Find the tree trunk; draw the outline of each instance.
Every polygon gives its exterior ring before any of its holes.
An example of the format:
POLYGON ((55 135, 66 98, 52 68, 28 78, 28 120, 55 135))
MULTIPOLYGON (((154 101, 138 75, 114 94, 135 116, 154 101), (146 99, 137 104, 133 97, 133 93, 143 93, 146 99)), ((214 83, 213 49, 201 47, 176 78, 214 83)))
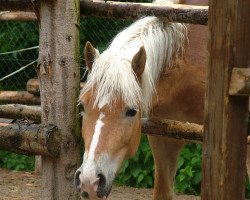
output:
POLYGON ((54 1, 40 0, 40 20, 39 65, 38 63, 39 73, 41 98, 42 120, 42 124, 55 124, 59 129, 61 140, 61 145, 60 158, 55 160, 47 157, 42 157, 43 190, 44 190, 42 199, 51 200, 71 200, 80 199, 80 196, 77 192, 73 182, 75 170, 80 166, 80 131, 77 104, 79 92, 80 69, 79 58, 79 45, 80 9, 78 0, 66 0, 54 1))
MULTIPOLYGON (((39 96, 40 94, 40 84, 38 79, 30 79, 27 83, 27 84, 26 88, 28 92, 32 94, 37 95, 39 96)), ((80 89, 82 89, 83 88, 85 83, 83 82, 81 82, 80 85, 80 89)))

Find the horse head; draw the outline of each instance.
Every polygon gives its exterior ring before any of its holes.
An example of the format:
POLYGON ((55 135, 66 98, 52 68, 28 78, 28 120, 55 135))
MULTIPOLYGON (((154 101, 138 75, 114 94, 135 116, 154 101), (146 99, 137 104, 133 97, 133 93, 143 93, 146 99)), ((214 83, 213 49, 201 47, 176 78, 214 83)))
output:
MULTIPOLYGON (((83 162, 80 168, 75 172, 75 185, 80 191, 82 198, 99 199, 106 199, 111 190, 112 184, 124 160, 134 155, 138 148, 141 134, 141 110, 139 101, 132 100, 130 95, 124 94, 129 92, 135 87, 139 87, 140 78, 144 70, 146 61, 146 52, 143 46, 140 48, 130 61, 124 61, 129 67, 122 63, 114 62, 118 65, 114 67, 109 67, 109 59, 107 59, 103 67, 98 61, 101 56, 97 50, 88 42, 85 47, 85 59, 90 76, 89 80, 87 80, 86 85, 81 94, 79 100, 82 110, 82 136, 84 140, 85 146, 83 162), (123 70, 131 71, 130 76, 127 81, 124 73, 122 74, 123 70), (121 87, 126 86, 123 84, 128 84, 127 91, 121 92, 121 87), (121 67, 117 73, 111 71, 121 67), (95 76, 95 82, 91 80, 95 76), (117 79, 113 82, 109 79, 117 79)), ((114 65, 113 61, 110 65, 114 65)), ((105 58, 105 51, 103 55, 105 58)))

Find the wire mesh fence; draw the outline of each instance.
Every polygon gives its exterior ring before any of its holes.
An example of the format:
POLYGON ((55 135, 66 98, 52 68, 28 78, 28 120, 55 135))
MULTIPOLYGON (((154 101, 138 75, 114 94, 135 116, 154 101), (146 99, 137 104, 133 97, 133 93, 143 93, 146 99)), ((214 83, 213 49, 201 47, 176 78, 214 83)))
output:
MULTIPOLYGON (((37 77, 36 73, 35 68, 36 63, 31 64, 24 69, 17 73, 9 77, 5 78, 4 77, 37 60, 38 56, 38 48, 34 48, 29 50, 21 51, 15 51, 17 50, 35 47, 39 45, 39 28, 37 22, 27 22, 1 21, 0 26, 0 90, 25 90, 27 81, 31 78, 37 77)), ((85 18, 81 20, 80 42, 81 50, 81 55, 80 59, 81 67, 81 76, 82 78, 85 71, 85 65, 83 57, 83 48, 86 42, 86 41, 90 41, 101 52, 105 49, 112 39, 117 33, 131 22, 122 20, 115 20, 95 18, 91 17, 92 18, 85 18)))

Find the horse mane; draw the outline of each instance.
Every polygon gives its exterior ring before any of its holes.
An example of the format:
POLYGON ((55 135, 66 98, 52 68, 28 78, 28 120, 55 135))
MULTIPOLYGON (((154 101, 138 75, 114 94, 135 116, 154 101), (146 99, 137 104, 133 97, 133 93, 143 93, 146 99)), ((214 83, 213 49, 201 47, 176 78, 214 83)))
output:
MULTIPOLYGON (((138 108, 141 106, 142 111, 146 116, 151 106, 152 97, 155 92, 155 86, 162 71, 172 66, 174 60, 183 54, 187 36, 186 25, 179 23, 165 23, 156 17, 152 16, 138 20, 118 34, 107 49, 97 58, 93 64, 92 70, 89 75, 85 86, 82 90, 80 96, 91 90, 95 87, 94 96, 95 97, 94 106, 98 106, 100 108, 107 104, 111 105, 116 99, 120 95, 126 105, 131 108, 138 108), (131 66, 131 61, 133 57, 138 51, 141 46, 145 48, 147 57, 145 69, 140 79, 140 84, 131 66)), ((173 0, 158 0, 160 4, 167 3, 173 3, 173 0)))

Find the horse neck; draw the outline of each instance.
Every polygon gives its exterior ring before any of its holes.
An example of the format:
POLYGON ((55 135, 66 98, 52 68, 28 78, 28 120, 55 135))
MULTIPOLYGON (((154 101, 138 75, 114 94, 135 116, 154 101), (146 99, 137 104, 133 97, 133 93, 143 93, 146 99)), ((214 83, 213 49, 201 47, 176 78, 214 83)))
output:
POLYGON ((157 93, 153 99, 151 117, 160 118, 165 118, 183 121, 188 121, 203 124, 204 95, 205 85, 205 67, 207 63, 207 27, 203 26, 195 25, 190 25, 188 28, 188 33, 189 43, 186 49, 185 54, 183 58, 178 60, 172 68, 161 74, 160 78, 156 87, 157 93))

